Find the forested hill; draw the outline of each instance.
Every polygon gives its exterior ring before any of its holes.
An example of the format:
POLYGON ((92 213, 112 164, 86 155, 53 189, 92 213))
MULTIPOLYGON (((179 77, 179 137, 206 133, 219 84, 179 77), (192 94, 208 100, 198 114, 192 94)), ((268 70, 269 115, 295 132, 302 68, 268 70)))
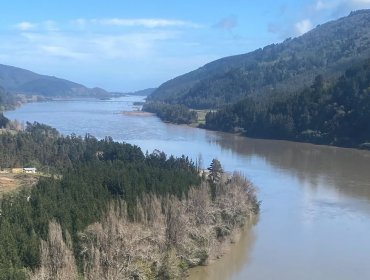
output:
POLYGON ((0 64, 0 87, 1 87, 8 92, 13 93, 18 93, 28 95, 39 95, 47 97, 105 97, 109 95, 108 92, 100 88, 89 88, 77 83, 51 76, 37 74, 28 70, 6 65, 0 64))
POLYGON ((231 132, 241 132, 247 136, 275 139, 282 139, 340 146, 366 148, 370 150, 370 59, 363 63, 348 69, 343 76, 334 81, 325 81, 322 76, 317 76, 312 86, 293 94, 288 95, 280 94, 256 97, 249 97, 233 105, 225 107, 217 112, 206 114, 206 128, 231 132))
POLYGON ((0 175, 31 176, 39 181, 31 188, 27 187, 0 197, 0 280, 81 279, 92 280, 115 279, 186 279, 186 268, 207 263, 208 259, 219 255, 224 241, 258 213, 259 206, 253 185, 238 174, 224 176, 220 162, 214 159, 209 169, 209 176, 201 176, 199 167, 185 156, 176 158, 157 151, 144 155, 138 146, 115 142, 108 137, 100 141, 89 135, 83 138, 74 135, 63 137, 54 129, 38 123, 28 124, 25 131, 0 134, 0 168, 37 167, 39 174, 4 174, 0 175))
POLYGON ((223 105, 235 103, 249 95, 258 95, 274 91, 285 92, 294 92, 302 89, 306 86, 310 85, 318 74, 322 74, 324 78, 337 77, 344 73, 345 69, 358 62, 370 57, 370 10, 363 10, 352 12, 349 16, 321 25, 301 36, 293 39, 288 39, 279 44, 273 44, 246 54, 228 57, 212 62, 196 70, 163 83, 147 100, 154 101, 160 101, 185 105, 191 108, 217 108, 223 105))

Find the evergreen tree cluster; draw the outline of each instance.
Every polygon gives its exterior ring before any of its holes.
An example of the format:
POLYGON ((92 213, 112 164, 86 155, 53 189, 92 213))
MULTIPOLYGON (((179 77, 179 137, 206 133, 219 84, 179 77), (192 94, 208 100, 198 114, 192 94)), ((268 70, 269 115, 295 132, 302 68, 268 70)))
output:
POLYGON ((148 112, 155 113, 161 120, 173 123, 180 124, 189 124, 197 120, 197 115, 195 111, 189 110, 186 106, 180 105, 172 105, 160 102, 148 102, 143 105, 142 110, 148 112))
POLYGON ((4 168, 32 166, 37 165, 44 174, 33 188, 10 194, 0 199, 0 279, 26 279, 26 270, 36 269, 40 264, 40 239, 46 240, 48 235, 48 226, 51 221, 55 221, 61 225, 64 233, 69 232, 78 266, 82 264, 79 254, 79 243, 77 234, 93 223, 99 221, 107 213, 109 202, 125 200, 129 217, 134 218, 136 214, 136 205, 139 198, 146 194, 163 196, 174 195, 180 198, 186 196, 190 186, 198 186, 201 180, 193 162, 184 156, 176 158, 157 151, 151 154, 143 154, 139 147, 117 142, 108 137, 100 141, 89 135, 83 137, 71 136, 63 137, 54 129, 38 123, 28 124, 25 131, 14 135, 7 133, 0 135, 0 166, 4 168))
POLYGON ((289 94, 285 93, 277 93, 262 97, 249 97, 233 105, 225 107, 216 112, 211 112, 206 115, 206 128, 231 132, 239 132, 251 137, 278 139, 283 139, 341 146, 358 147, 367 147, 370 140, 370 59, 365 62, 348 69, 343 76, 333 81, 325 81, 321 75, 317 76, 312 86, 298 92, 289 94))
POLYGON ((3 115, 4 114, 0 112, 0 129, 3 128, 7 127, 6 126, 9 122, 9 120, 3 115))

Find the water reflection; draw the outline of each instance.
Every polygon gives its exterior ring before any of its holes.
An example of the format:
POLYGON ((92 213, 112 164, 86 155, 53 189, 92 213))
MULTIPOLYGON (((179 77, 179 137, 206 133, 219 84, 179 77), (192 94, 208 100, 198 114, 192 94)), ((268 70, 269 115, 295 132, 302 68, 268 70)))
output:
POLYGON ((252 229, 253 225, 258 221, 253 221, 242 230, 240 237, 237 243, 232 245, 229 249, 221 259, 216 260, 207 266, 203 266, 192 268, 189 275, 188 280, 219 280, 232 279, 233 275, 238 272, 249 262, 250 258, 249 253, 255 241, 255 234, 252 229))
POLYGON ((284 141, 277 141, 253 139, 228 134, 220 133, 218 138, 211 139, 224 148, 230 149, 239 154, 248 156, 253 155, 257 155, 265 160, 275 168, 288 172, 299 180, 301 186, 310 188, 310 191, 314 192, 322 185, 328 186, 335 189, 336 192, 352 197, 370 200, 370 152, 361 150, 347 149, 284 141))

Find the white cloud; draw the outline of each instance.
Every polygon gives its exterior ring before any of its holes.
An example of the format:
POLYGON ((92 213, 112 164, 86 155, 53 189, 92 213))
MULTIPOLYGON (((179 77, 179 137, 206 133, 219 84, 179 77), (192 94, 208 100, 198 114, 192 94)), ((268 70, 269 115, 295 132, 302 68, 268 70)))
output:
POLYGON ((86 80, 103 84, 113 80, 116 86, 123 83, 123 77, 128 81, 139 84, 144 80, 157 83, 200 66, 204 63, 209 61, 210 52, 198 50, 198 38, 207 30, 200 25, 189 21, 170 19, 95 19, 78 18, 68 21, 40 21, 9 27, 13 29, 8 41, 0 46, 0 57, 3 62, 27 68, 44 73, 38 69, 53 67, 58 70, 51 74, 72 79, 71 72, 79 76, 83 71, 86 80), (107 69, 115 69, 115 75, 106 73, 112 73, 107 69), (125 75, 117 75, 116 71, 121 71, 125 75), (190 52, 184 57, 186 51, 190 52))
POLYGON ((22 31, 19 35, 21 36, 20 43, 16 44, 21 48, 20 52, 25 53, 31 56, 37 56, 44 55, 49 57, 62 58, 68 58, 87 61, 89 59, 94 61, 108 59, 123 59, 131 61, 135 59, 146 59, 161 52, 161 47, 164 43, 168 43, 173 39, 178 39, 182 31, 175 29, 167 30, 162 27, 198 27, 200 26, 187 21, 160 19, 97 19, 91 20, 80 18, 67 22, 67 24, 60 23, 50 20, 37 23, 25 22, 18 24, 18 29, 22 31), (112 29, 112 26, 126 26, 131 28, 123 30, 112 29), (139 28, 141 27, 147 28, 144 30, 139 28), (88 28, 90 32, 84 32, 88 28))
POLYGON ((90 41, 96 51, 100 53, 104 57, 108 59, 134 59, 151 57, 156 46, 160 41, 164 41, 176 38, 176 33, 170 32, 166 32, 163 31, 159 32, 141 32, 124 34, 114 35, 101 35, 90 38, 90 41))
POLYGON ((33 30, 40 29, 47 31, 58 31, 57 23, 56 22, 51 20, 46 20, 48 21, 38 22, 40 23, 35 23, 24 21, 16 24, 15 27, 17 30, 24 31, 29 31, 33 30))
POLYGON ((317 1, 314 8, 318 11, 330 9, 336 8, 337 6, 341 4, 342 1, 326 1, 321 0, 317 1))
POLYGON ((370 4, 370 0, 353 0, 351 1, 355 4, 370 4))
POLYGON ((46 55, 48 55, 65 58, 80 59, 81 59, 87 56, 87 54, 82 53, 73 51, 61 46, 45 45, 41 45, 40 48, 46 55))
POLYGON ((122 18, 112 18, 108 19, 98 19, 90 20, 94 23, 97 23, 103 25, 120 26, 133 27, 138 26, 147 28, 168 27, 182 27, 199 28, 202 26, 200 25, 189 21, 177 20, 166 19, 150 18, 128 19, 122 18))
POLYGON ((313 26, 312 22, 308 19, 305 19, 300 21, 296 23, 295 24, 294 26, 295 30, 297 36, 301 35, 309 31, 313 28, 313 26))
POLYGON ((328 10, 337 11, 348 12, 352 10, 368 8, 370 7, 370 0, 319 0, 315 2, 314 9, 316 11, 321 11, 328 10))
POLYGON ((174 31, 152 30, 147 32, 130 32, 114 34, 92 33, 85 34, 81 33, 47 32, 25 32, 21 33, 23 41, 20 45, 22 48, 27 49, 27 53, 34 53, 33 56, 42 55, 52 56, 62 58, 69 58, 82 61, 97 60, 101 61, 115 59, 133 60, 148 59, 156 55, 156 51, 160 49, 158 46, 163 42, 178 38, 179 33, 174 31))
POLYGON ((82 39, 76 36, 72 36, 64 35, 57 32, 51 31, 46 33, 34 32, 24 32, 20 34, 23 39, 19 45, 17 52, 29 57, 53 57, 59 59, 63 59, 67 58, 82 61, 80 60, 89 59, 91 54, 82 47, 81 46, 87 47, 86 42, 82 39))
POLYGON ((15 25, 15 28, 19 30, 24 31, 31 30, 36 28, 36 24, 34 24, 30 22, 22 21, 24 22, 21 22, 15 25))

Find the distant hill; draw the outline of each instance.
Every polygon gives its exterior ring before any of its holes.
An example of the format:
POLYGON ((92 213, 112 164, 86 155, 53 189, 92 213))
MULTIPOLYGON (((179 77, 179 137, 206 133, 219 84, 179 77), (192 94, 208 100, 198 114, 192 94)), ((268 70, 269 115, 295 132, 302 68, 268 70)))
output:
POLYGON ((361 10, 352 13, 348 16, 318 26, 309 32, 297 38, 291 39, 290 38, 279 44, 273 44, 246 54, 239 55, 223 58, 207 64, 196 70, 173 79, 164 83, 149 96, 148 101, 161 101, 174 104, 182 104, 192 108, 218 108, 227 104, 232 104, 251 95, 259 95, 274 92, 285 93, 298 91, 311 84, 319 73, 326 79, 336 78, 344 73, 345 69, 370 57, 370 10, 361 10))
POLYGON ((124 93, 127 95, 145 96, 148 96, 153 93, 156 89, 157 88, 149 88, 145 89, 132 92, 124 93))
POLYGON ((4 111, 5 110, 13 108, 17 105, 17 101, 15 97, 11 94, 8 92, 6 92, 0 85, 0 112, 4 111))
POLYGON ((110 95, 110 93, 100 88, 88 88, 80 84, 63 79, 57 78, 52 76, 42 75, 20 68, 0 64, 0 86, 8 92, 13 93, 29 95, 41 95, 45 97, 106 97, 110 95))

